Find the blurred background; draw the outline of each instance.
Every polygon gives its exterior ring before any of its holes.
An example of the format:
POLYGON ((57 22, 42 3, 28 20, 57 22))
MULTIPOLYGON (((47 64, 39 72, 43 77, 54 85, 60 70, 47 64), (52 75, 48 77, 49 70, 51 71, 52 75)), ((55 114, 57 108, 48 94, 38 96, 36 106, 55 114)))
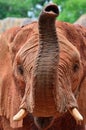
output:
POLYGON ((21 26, 31 22, 31 21, 39 19, 38 18, 39 14, 43 7, 44 6, 48 3, 53 2, 57 4, 59 8, 60 12, 60 14, 58 18, 58 20, 59 20, 72 23, 77 23, 77 22, 81 24, 82 24, 82 21, 84 25, 86 25, 86 0, 0 0, 0 26, 1 30, 0 32, 2 32, 9 28, 13 26, 17 26, 17 25, 21 26), (83 19, 82 17, 83 15, 83 19), (83 20, 84 18, 85 20, 83 20))

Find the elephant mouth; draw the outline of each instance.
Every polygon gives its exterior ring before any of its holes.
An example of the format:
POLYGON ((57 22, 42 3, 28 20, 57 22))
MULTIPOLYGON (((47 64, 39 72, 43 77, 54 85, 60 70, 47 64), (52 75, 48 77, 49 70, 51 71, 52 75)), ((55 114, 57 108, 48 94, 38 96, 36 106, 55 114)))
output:
POLYGON ((34 117, 34 122, 37 127, 41 130, 47 129, 51 126, 54 121, 54 117, 34 117))
MULTIPOLYGON (((59 116, 57 114, 56 117, 34 117, 35 124, 40 128, 45 128, 49 126, 51 126, 51 125, 54 121, 55 118, 59 116)), ((69 110, 68 110, 72 116, 73 116, 76 121, 77 124, 81 125, 83 121, 83 117, 82 116, 78 110, 77 108, 73 108, 69 110)), ((26 115, 29 113, 24 109, 20 109, 18 113, 15 115, 14 114, 13 120, 16 121, 22 120, 25 116, 26 118, 26 115)))

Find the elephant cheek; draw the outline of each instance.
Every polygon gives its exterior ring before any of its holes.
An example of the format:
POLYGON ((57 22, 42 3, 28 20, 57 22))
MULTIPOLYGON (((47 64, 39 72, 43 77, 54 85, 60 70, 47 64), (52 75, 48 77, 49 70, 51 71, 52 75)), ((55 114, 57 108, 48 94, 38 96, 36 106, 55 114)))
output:
POLYGON ((77 100, 76 99, 73 93, 69 91, 69 93, 66 92, 65 96, 66 100, 66 106, 67 110, 71 108, 78 108, 77 100))
POLYGON ((34 105, 34 98, 33 94, 34 95, 32 90, 29 94, 29 96, 28 94, 26 100, 27 106, 27 110, 31 113, 33 113, 34 105))
POLYGON ((58 112, 63 113, 72 108, 78 108, 78 105, 73 93, 72 94, 71 88, 69 91, 67 88, 59 87, 60 88, 56 88, 56 97, 55 98, 57 109, 58 112))
MULTIPOLYGON (((33 113, 34 103, 34 90, 30 84, 31 83, 26 83, 25 91, 20 105, 19 109, 25 109, 27 112, 32 113, 33 113)), ((27 79, 27 81, 28 81, 28 80, 27 79)))
POLYGON ((73 93, 72 92, 68 94, 66 98, 67 98, 67 106, 66 104, 68 110, 70 108, 75 108, 73 107, 78 108, 77 100, 75 98, 73 93))

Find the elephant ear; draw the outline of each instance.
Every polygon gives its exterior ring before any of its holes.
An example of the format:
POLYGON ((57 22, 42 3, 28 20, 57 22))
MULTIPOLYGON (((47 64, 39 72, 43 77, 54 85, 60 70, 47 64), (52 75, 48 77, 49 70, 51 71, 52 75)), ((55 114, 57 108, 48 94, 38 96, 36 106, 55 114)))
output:
POLYGON ((21 127, 22 127, 22 121, 16 122, 13 121, 13 117, 18 111, 21 100, 21 98, 17 90, 16 89, 15 83, 13 78, 12 71, 12 62, 10 53, 9 48, 6 37, 6 35, 2 34, 4 35, 0 36, 0 116, 3 116, 7 118, 10 122, 10 126, 14 128, 21 127))
POLYGON ((78 102, 80 111, 84 118, 84 122, 86 125, 86 76, 85 76, 82 82, 80 87, 80 91, 78 99, 78 102))

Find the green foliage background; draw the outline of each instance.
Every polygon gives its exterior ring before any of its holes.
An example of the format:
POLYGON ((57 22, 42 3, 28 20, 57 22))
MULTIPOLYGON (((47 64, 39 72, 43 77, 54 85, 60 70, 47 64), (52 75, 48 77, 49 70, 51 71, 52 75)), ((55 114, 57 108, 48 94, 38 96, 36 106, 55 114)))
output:
POLYGON ((62 5, 61 6, 62 11, 61 11, 58 19, 62 20, 68 22, 66 21, 71 22, 73 22, 77 20, 82 14, 86 13, 86 0, 54 0, 52 1, 58 5, 62 5))
MULTIPOLYGON (((36 5, 38 4, 41 5, 42 8, 47 3, 51 0, 0 0, 0 19, 2 19, 8 17, 28 17, 27 13, 29 12, 27 11, 33 12, 35 18, 37 18, 41 10, 42 9, 37 9, 36 5)), ((58 18, 59 20, 64 21, 70 22, 72 23, 77 20, 80 16, 81 15, 85 13, 86 13, 86 0, 52 0, 52 2, 57 3, 55 4, 59 5, 60 9, 61 9, 60 14, 58 18)), ((33 16, 32 17, 33 19, 33 16)))
POLYGON ((31 3, 29 1, 31 0, 0 0, 0 19, 7 17, 25 17, 26 16, 27 18, 27 11, 29 10, 30 6, 31 3))

